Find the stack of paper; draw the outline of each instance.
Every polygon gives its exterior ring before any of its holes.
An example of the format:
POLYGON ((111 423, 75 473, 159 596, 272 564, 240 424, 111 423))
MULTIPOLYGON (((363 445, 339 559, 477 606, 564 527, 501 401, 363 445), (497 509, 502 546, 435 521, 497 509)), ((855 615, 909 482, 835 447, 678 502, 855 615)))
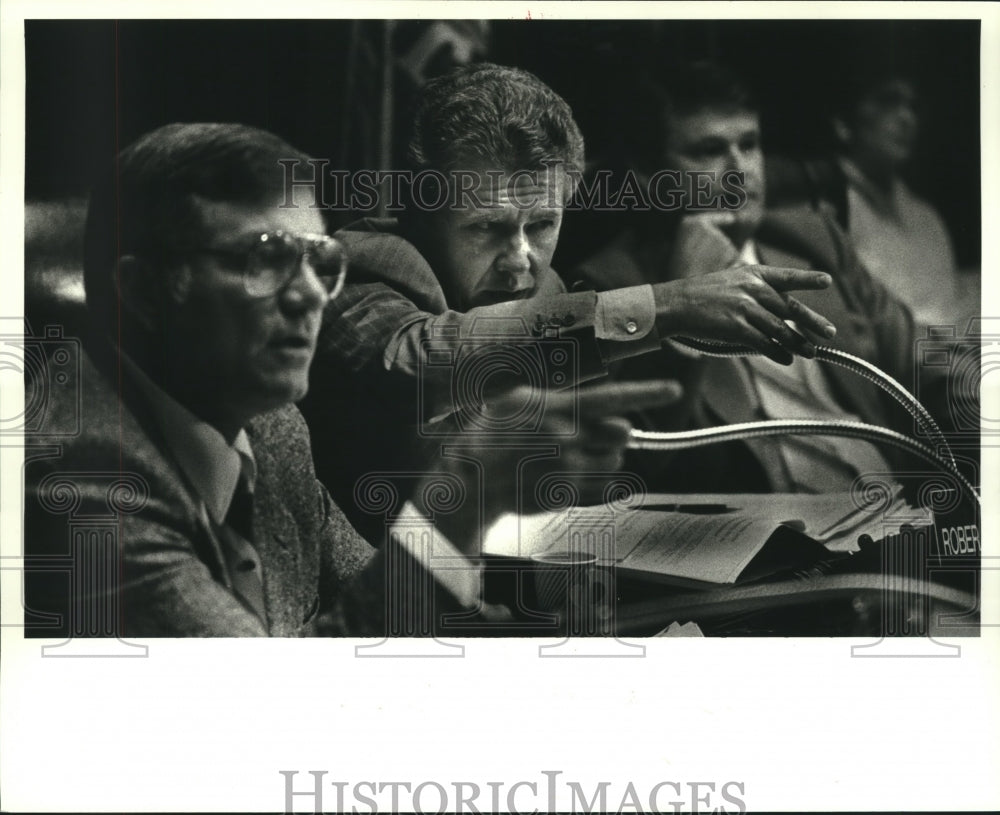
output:
POLYGON ((898 532, 900 525, 930 521, 930 514, 907 505, 898 486, 890 490, 873 491, 870 501, 855 493, 837 493, 821 495, 777 494, 647 495, 635 508, 623 509, 603 505, 528 516, 505 516, 487 533, 483 549, 486 554, 525 558, 541 552, 580 550, 597 555, 600 563, 613 564, 624 572, 674 580, 681 583, 733 584, 780 526, 791 527, 834 552, 855 552, 860 535, 869 535, 876 540, 898 532))
MULTIPOLYGON (((841 492, 818 495, 802 494, 735 495, 724 497, 732 505, 739 506, 741 512, 763 520, 770 519, 772 523, 791 526, 826 546, 831 552, 852 552, 858 550, 858 539, 863 535, 869 535, 874 541, 897 533, 902 525, 934 522, 930 511, 913 507, 903 498, 901 484, 866 492, 841 492)), ((706 498, 722 500, 723 496, 700 496, 706 498)))

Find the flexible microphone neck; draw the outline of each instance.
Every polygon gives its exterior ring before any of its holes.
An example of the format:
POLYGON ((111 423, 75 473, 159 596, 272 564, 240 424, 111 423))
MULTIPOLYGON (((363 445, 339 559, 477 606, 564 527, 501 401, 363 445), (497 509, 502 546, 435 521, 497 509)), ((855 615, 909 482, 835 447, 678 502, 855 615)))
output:
MULTIPOLYGON (((694 430, 670 432, 632 431, 628 445, 630 449, 670 451, 717 443, 778 435, 829 435, 856 438, 897 447, 916 455, 956 478, 960 486, 979 504, 980 498, 978 492, 959 470, 950 446, 937 424, 923 405, 900 383, 874 365, 851 354, 828 347, 817 347, 816 359, 843 367, 865 378, 887 393, 907 410, 921 428, 932 440, 938 449, 896 431, 861 422, 802 419, 786 419, 744 423, 694 430)), ((675 336, 674 341, 710 356, 723 357, 740 357, 761 355, 755 351, 739 345, 675 336)))

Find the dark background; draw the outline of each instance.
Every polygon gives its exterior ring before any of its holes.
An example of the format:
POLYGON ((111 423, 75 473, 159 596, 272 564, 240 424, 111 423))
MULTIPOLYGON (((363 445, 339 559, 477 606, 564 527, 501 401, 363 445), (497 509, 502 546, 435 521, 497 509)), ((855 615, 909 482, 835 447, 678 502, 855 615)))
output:
POLYGON ((588 143, 588 155, 597 155, 614 136, 613 102, 627 97, 632 72, 677 58, 717 58, 737 69, 755 91, 763 114, 767 152, 799 156, 819 155, 831 147, 828 116, 841 81, 849 72, 886 67, 912 77, 922 99, 922 136, 908 175, 912 186, 938 208, 952 233, 961 267, 977 268, 980 261, 979 21, 478 21, 440 23, 409 21, 226 21, 26 21, 26 200, 35 201, 85 196, 95 169, 142 132, 171 121, 240 121, 270 129, 299 147, 347 169, 381 166, 386 154, 378 150, 386 97, 393 113, 392 163, 398 167, 402 128, 410 99, 422 80, 469 56, 519 66, 535 72, 571 103, 588 143), (464 57, 445 41, 416 77, 402 63, 442 25, 469 48, 464 57), (393 93, 383 95, 388 80, 393 93))

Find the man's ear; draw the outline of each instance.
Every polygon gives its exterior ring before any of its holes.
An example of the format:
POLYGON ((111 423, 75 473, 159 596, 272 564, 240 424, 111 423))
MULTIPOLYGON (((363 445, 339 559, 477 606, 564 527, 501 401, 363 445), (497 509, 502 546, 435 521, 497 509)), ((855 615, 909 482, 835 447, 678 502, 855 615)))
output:
POLYGON ((169 271, 158 269, 148 262, 133 255, 124 255, 119 259, 116 271, 122 306, 146 331, 152 331, 158 323, 167 300, 178 305, 186 300, 190 287, 190 270, 185 266, 169 271))

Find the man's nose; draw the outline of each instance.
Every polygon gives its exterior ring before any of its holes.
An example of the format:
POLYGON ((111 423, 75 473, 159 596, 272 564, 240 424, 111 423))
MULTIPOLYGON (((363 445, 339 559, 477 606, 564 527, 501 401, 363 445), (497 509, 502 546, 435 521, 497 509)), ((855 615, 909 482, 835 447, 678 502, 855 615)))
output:
POLYGON ((304 312, 323 308, 329 300, 327 289, 319 277, 308 256, 304 255, 299 261, 296 271, 281 292, 281 301, 284 308, 297 312, 304 312))
POLYGON ((535 284, 534 277, 529 268, 517 271, 506 270, 501 272, 502 277, 501 284, 505 290, 513 293, 517 293, 533 289, 535 284))
POLYGON ((531 270, 531 245, 523 229, 520 229, 510 235, 502 253, 498 258, 497 267, 500 272, 508 277, 511 291, 518 291, 531 286, 532 281, 531 270))
POLYGON ((761 153, 756 150, 743 150, 735 146, 729 153, 727 170, 735 171, 744 174, 746 185, 755 187, 760 185, 763 179, 764 167, 761 153))
POLYGON ((747 151, 743 149, 738 145, 732 145, 728 151, 727 162, 727 170, 733 170, 746 173, 753 173, 755 168, 754 156, 752 151, 747 151))

